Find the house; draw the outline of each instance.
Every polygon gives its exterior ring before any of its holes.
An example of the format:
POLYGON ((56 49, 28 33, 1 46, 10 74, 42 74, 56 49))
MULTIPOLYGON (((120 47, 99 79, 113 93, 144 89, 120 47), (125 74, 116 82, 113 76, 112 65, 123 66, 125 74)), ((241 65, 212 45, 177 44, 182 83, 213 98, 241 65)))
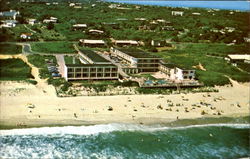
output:
POLYGON ((134 20, 141 21, 146 21, 148 19, 144 18, 134 18, 134 20))
POLYGON ((174 31, 176 29, 172 26, 171 26, 165 25, 167 26, 163 26, 162 25, 161 30, 174 31))
POLYGON ((244 37, 244 41, 248 43, 250 43, 250 37, 244 37))
POLYGON ((139 46, 139 43, 137 41, 131 40, 114 40, 113 43, 117 46, 139 46))
POLYGON ((92 40, 84 39, 80 39, 79 42, 80 45, 82 46, 97 47, 105 47, 106 45, 106 43, 102 40, 92 40))
POLYGON ((193 15, 201 15, 201 13, 195 12, 193 13, 191 14, 193 15))
POLYGON ((28 40, 31 39, 32 33, 22 33, 20 36, 21 40, 22 39, 28 40))
POLYGON ((167 45, 165 44, 167 44, 165 40, 151 40, 151 46, 158 47, 162 47, 167 45))
POLYGON ((9 11, 0 12, 0 17, 3 17, 5 19, 11 19, 9 20, 13 19, 11 20, 16 20, 17 15, 20 15, 19 11, 11 10, 9 11))
POLYGON ((29 19, 27 20, 28 24, 34 25, 37 21, 36 19, 29 19))
POLYGON ((176 67, 175 70, 175 74, 174 76, 175 80, 191 80, 195 79, 195 70, 191 69, 184 69, 176 67))
POLYGON ((175 65, 176 64, 169 63, 165 63, 161 62, 159 65, 159 70, 162 72, 167 74, 171 80, 194 80, 195 78, 195 70, 191 69, 182 69, 175 65))
POLYGON ((96 35, 104 34, 104 31, 100 30, 90 29, 88 32, 89 34, 96 35))
POLYGON ((172 10, 171 15, 176 16, 183 16, 184 12, 182 11, 173 11, 172 10))
POLYGON ((226 58, 225 56, 225 60, 230 61, 233 65, 237 66, 237 63, 241 62, 242 63, 250 63, 250 55, 248 54, 229 54, 229 56, 228 54, 226 58))
POLYGON ((17 23, 17 21, 15 20, 2 20, 1 22, 2 24, 0 26, 3 27, 8 28, 15 27, 17 23))
POLYGON ((76 5, 74 7, 75 9, 79 9, 83 7, 82 6, 76 5))
POLYGON ((69 3, 70 8, 71 7, 75 6, 75 3, 69 3))
POLYGON ((65 58, 64 72, 63 76, 67 81, 70 80, 117 80, 119 77, 118 70, 118 66, 114 65, 109 61, 102 57, 102 56, 91 50, 81 49, 78 53, 78 57, 74 57, 70 56, 65 58))
POLYGON ((58 19, 55 17, 51 17, 49 19, 45 19, 44 18, 43 23, 57 23, 58 19))
POLYGON ((154 55, 150 54, 138 49, 131 49, 117 48, 111 47, 110 51, 112 55, 116 57, 124 60, 130 66, 124 67, 122 68, 125 73, 134 74, 132 73, 149 72, 157 72, 158 70, 158 68, 161 58, 158 57, 154 55))
POLYGON ((72 26, 74 30, 84 29, 87 28, 87 24, 75 24, 72 26))
POLYGON ((155 21, 162 23, 166 23, 166 20, 162 19, 158 19, 155 21))

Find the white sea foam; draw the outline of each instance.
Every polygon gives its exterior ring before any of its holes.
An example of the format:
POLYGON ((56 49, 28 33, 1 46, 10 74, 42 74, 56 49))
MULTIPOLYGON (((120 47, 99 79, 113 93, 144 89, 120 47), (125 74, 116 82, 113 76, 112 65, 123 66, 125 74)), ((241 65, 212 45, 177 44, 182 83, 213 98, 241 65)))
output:
POLYGON ((185 129, 203 127, 228 127, 240 129, 250 128, 250 124, 211 124, 197 125, 193 125, 177 127, 163 127, 159 125, 155 126, 149 126, 130 124, 121 124, 115 123, 113 124, 92 125, 90 126, 74 126, 56 127, 52 127, 32 128, 18 129, 4 130, 0 130, 0 136, 13 135, 52 135, 56 134, 61 135, 67 134, 82 135, 92 135, 102 133, 107 133, 115 131, 143 131, 148 132, 161 131, 171 129, 176 130, 181 129, 185 129))

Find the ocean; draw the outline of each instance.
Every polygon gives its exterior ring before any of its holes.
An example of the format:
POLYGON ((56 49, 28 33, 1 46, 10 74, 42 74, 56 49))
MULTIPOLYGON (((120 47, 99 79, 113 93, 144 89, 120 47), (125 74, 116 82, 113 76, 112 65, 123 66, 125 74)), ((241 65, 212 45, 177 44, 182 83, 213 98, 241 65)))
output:
POLYGON ((207 8, 220 9, 233 10, 250 11, 250 1, 245 0, 245 1, 222 1, 206 1, 188 0, 184 1, 172 0, 173 1, 157 0, 107 0, 105 1, 112 2, 116 2, 132 4, 143 5, 155 5, 160 6, 179 7, 188 7, 207 8))
POLYGON ((195 125, 171 127, 156 125, 149 126, 129 124, 105 124, 103 125, 81 126, 51 127, 33 128, 0 130, 0 158, 58 158, 66 159, 70 158, 85 159, 218 159, 234 159, 249 156, 250 152, 249 147, 249 136, 250 124, 215 124, 195 125))

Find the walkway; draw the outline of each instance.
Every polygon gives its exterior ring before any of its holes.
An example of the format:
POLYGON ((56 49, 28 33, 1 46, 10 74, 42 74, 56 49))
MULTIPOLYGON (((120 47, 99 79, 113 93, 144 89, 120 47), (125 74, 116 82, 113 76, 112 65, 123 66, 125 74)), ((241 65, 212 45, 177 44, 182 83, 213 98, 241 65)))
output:
POLYGON ((64 65, 65 67, 64 55, 54 55, 56 56, 57 64, 59 65, 58 69, 59 73, 63 76, 61 77, 66 77, 65 74, 64 65))

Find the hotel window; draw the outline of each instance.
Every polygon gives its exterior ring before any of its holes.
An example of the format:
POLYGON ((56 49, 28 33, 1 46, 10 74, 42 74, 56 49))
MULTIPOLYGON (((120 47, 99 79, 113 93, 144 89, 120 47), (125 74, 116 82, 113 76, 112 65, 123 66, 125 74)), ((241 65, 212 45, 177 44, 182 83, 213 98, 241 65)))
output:
POLYGON ((112 73, 112 77, 116 77, 117 75, 117 73, 112 73))
POLYGON ((96 68, 91 68, 90 72, 91 71, 92 72, 96 72, 96 68))
POLYGON ((182 77, 185 79, 187 79, 187 76, 182 77))
POLYGON ((105 68, 105 72, 109 72, 110 70, 110 68, 105 68))
POLYGON ((74 77, 72 73, 70 73, 69 75, 68 73, 68 78, 70 78, 74 77))
POLYGON ((92 77, 96 77, 96 74, 95 73, 91 73, 90 76, 92 77))
POLYGON ((89 72, 89 69, 87 68, 83 68, 82 71, 85 72, 89 72))
POLYGON ((84 73, 83 74, 82 76, 84 77, 88 77, 88 74, 84 73))
POLYGON ((76 72, 81 72, 81 68, 76 68, 76 70, 75 68, 76 72))
POLYGON ((187 71, 183 71, 183 74, 187 74, 189 72, 187 71))
POLYGON ((195 73, 192 71, 190 71, 190 73, 195 73))
POLYGON ((81 77, 81 73, 77 73, 76 76, 77 77, 81 77))
POLYGON ((110 73, 105 73, 105 77, 110 77, 110 73))
POLYGON ((113 73, 115 71, 117 71, 117 68, 112 68, 113 73))
POLYGON ((103 69, 102 68, 98 68, 98 72, 103 72, 103 69))
POLYGON ((74 72, 74 68, 68 68, 68 72, 74 72))
POLYGON ((103 77, 103 74, 102 73, 98 73, 97 76, 98 77, 103 77))

